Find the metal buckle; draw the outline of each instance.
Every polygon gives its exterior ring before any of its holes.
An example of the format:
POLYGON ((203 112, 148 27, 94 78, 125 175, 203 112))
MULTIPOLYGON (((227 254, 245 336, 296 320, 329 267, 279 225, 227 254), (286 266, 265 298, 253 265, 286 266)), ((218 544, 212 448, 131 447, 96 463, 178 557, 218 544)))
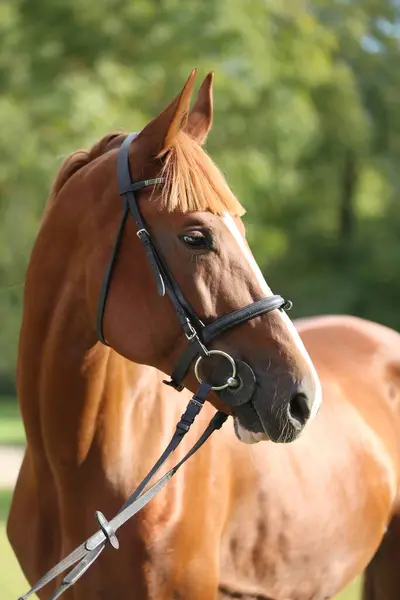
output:
POLYGON ((146 180, 143 181, 144 185, 144 187, 147 187, 152 185, 156 185, 160 184, 164 182, 164 178, 159 177, 157 178, 146 180))
POLYGON ((196 330, 194 328, 188 318, 187 320, 187 324, 190 330, 191 334, 189 334, 185 332, 185 335, 188 341, 190 341, 195 337, 198 335, 196 330))
POLYGON ((282 306, 282 309, 285 311, 289 311, 291 310, 293 306, 293 302, 290 300, 286 300, 282 306))
POLYGON ((144 228, 139 229, 136 233, 136 234, 140 239, 141 234, 145 234, 150 237, 149 232, 144 228))
POLYGON ((191 397, 193 398, 189 401, 198 407, 201 408, 203 407, 203 403, 198 400, 194 397, 191 397))

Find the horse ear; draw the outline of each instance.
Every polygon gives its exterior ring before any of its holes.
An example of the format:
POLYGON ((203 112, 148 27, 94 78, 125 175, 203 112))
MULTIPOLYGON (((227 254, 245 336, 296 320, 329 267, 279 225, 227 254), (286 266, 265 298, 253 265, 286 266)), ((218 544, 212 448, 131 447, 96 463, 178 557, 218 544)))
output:
POLYGON ((199 90, 197 99, 189 115, 185 130, 200 144, 204 144, 212 125, 213 115, 213 81, 214 75, 211 71, 206 77, 199 90))
POLYGON ((138 136, 143 144, 145 152, 150 156, 158 158, 164 154, 172 147, 175 138, 178 133, 185 128, 189 113, 190 102, 197 70, 193 69, 181 92, 170 104, 167 108, 147 125, 138 136))

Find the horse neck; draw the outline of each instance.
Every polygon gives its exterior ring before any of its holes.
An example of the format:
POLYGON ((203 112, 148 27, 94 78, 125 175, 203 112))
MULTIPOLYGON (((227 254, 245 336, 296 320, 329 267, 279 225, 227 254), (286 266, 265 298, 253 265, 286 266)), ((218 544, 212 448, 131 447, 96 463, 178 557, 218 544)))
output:
POLYGON ((151 367, 130 363, 112 350, 98 343, 86 312, 83 277, 72 278, 67 265, 63 268, 60 257, 46 256, 39 238, 33 253, 27 276, 23 321, 21 328, 17 377, 19 398, 29 443, 48 455, 63 467, 81 465, 89 459, 116 479, 128 468, 134 477, 132 456, 144 455, 142 445, 147 444, 152 451, 146 454, 150 461, 171 434, 181 407, 180 402, 167 401, 168 389, 162 385, 162 374, 151 367))

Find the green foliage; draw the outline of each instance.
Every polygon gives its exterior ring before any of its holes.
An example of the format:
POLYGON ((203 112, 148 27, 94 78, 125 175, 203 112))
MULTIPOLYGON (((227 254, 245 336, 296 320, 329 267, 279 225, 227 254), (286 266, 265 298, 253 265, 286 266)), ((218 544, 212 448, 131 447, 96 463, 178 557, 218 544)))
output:
POLYGON ((400 115, 397 104, 400 89, 398 24, 400 9, 398 2, 378 0, 315 0, 309 3, 274 0, 187 0, 96 0, 42 0, 38 3, 21 0, 4 0, 0 5, 0 315, 0 388, 13 381, 25 268, 49 188, 64 155, 80 147, 90 145, 106 132, 118 128, 138 130, 178 92, 194 65, 198 67, 200 77, 212 69, 216 74, 214 130, 210 136, 208 150, 227 175, 231 185, 248 209, 246 220, 249 240, 272 288, 294 299, 297 315, 337 312, 358 314, 400 329, 400 314, 394 310, 400 299, 400 288, 395 271, 400 259, 400 210, 397 200, 400 178, 397 164, 400 151, 400 115))

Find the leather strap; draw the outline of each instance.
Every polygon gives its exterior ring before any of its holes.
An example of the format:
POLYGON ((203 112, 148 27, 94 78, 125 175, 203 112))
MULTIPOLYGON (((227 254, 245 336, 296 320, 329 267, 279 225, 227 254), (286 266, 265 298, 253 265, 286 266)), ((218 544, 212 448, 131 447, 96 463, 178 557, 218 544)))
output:
POLYGON ((111 282, 112 271, 115 264, 125 224, 128 210, 134 220, 137 228, 137 234, 145 250, 148 261, 152 269, 156 282, 159 295, 163 296, 167 294, 173 304, 181 325, 188 339, 196 338, 200 353, 206 352, 198 336, 198 331, 203 325, 173 279, 161 255, 158 251, 148 231, 147 226, 140 212, 134 193, 146 187, 163 183, 163 178, 156 178, 132 183, 131 178, 129 157, 130 145, 137 134, 135 133, 127 136, 120 148, 117 159, 118 186, 120 195, 124 197, 123 210, 114 245, 100 291, 96 325, 98 337, 103 344, 108 345, 103 332, 103 321, 107 298, 111 282))
POLYGON ((163 183, 163 178, 150 179, 132 183, 129 158, 130 146, 137 133, 132 133, 125 139, 120 148, 117 159, 117 170, 119 194, 127 198, 130 212, 136 224, 138 236, 146 250, 147 257, 155 275, 159 294, 163 296, 166 291, 173 304, 178 316, 181 325, 187 337, 191 337, 198 326, 202 327, 203 325, 173 279, 166 264, 157 248, 148 231, 147 226, 140 212, 134 193, 147 187, 163 183))
POLYGON ((137 204, 135 196, 135 192, 148 187, 163 183, 163 178, 150 179, 132 183, 131 179, 129 155, 130 151, 130 146, 137 133, 131 133, 123 142, 119 150, 117 160, 117 173, 119 193, 121 196, 125 196, 125 201, 128 205, 129 211, 135 222, 137 229, 137 234, 145 250, 148 261, 153 271, 155 278, 159 295, 164 297, 165 293, 165 285, 155 254, 151 239, 137 204))
POLYGON ((25 600, 32 594, 37 592, 67 569, 79 562, 64 578, 49 600, 56 600, 82 576, 98 557, 104 549, 108 542, 116 549, 119 545, 115 534, 121 526, 144 507, 166 484, 177 471, 207 440, 214 431, 221 428, 228 416, 220 411, 216 413, 199 439, 184 457, 171 469, 153 485, 144 491, 150 481, 181 442, 204 405, 205 400, 211 388, 204 382, 189 402, 187 407, 176 427, 175 432, 170 442, 151 470, 124 504, 114 518, 108 522, 102 513, 96 512, 100 529, 43 576, 28 592, 18 599, 25 600))
POLYGON ((97 335, 99 339, 104 345, 108 345, 103 333, 103 322, 105 307, 110 285, 112 272, 115 264, 121 240, 124 227, 128 213, 128 207, 127 203, 124 203, 123 211, 114 244, 102 283, 100 291, 97 314, 97 321, 96 323, 97 335))
MULTIPOLYGON (((288 310, 292 307, 290 301, 285 301, 280 295, 275 295, 267 297, 221 317, 212 323, 204 327, 201 332, 201 340, 205 346, 220 334, 232 327, 252 319, 276 309, 284 309, 288 310)), ((168 385, 175 388, 178 392, 184 389, 182 382, 195 358, 199 355, 197 343, 189 343, 179 358, 177 363, 172 373, 170 381, 163 381, 168 385)))
POLYGON ((174 369, 170 381, 164 382, 179 391, 183 389, 182 381, 196 356, 207 356, 207 343, 220 334, 234 326, 276 309, 288 309, 290 303, 286 302, 281 296, 270 296, 227 315, 206 326, 200 320, 174 280, 162 255, 158 250, 150 235, 136 200, 135 193, 146 187, 163 183, 163 178, 156 178, 132 183, 129 156, 131 143, 138 133, 132 133, 126 137, 119 150, 117 160, 117 169, 119 193, 125 198, 122 216, 114 245, 100 292, 97 319, 97 330, 99 339, 102 343, 107 344, 103 331, 103 319, 112 275, 128 211, 134 219, 137 229, 137 234, 145 250, 148 261, 153 271, 159 295, 164 296, 166 292, 174 307, 181 326, 189 343, 174 369))
POLYGON ((278 309, 288 308, 287 302, 279 295, 273 295, 255 302, 221 317, 212 323, 206 326, 202 333, 204 343, 207 343, 219 335, 233 326, 235 326, 269 312, 278 309))

